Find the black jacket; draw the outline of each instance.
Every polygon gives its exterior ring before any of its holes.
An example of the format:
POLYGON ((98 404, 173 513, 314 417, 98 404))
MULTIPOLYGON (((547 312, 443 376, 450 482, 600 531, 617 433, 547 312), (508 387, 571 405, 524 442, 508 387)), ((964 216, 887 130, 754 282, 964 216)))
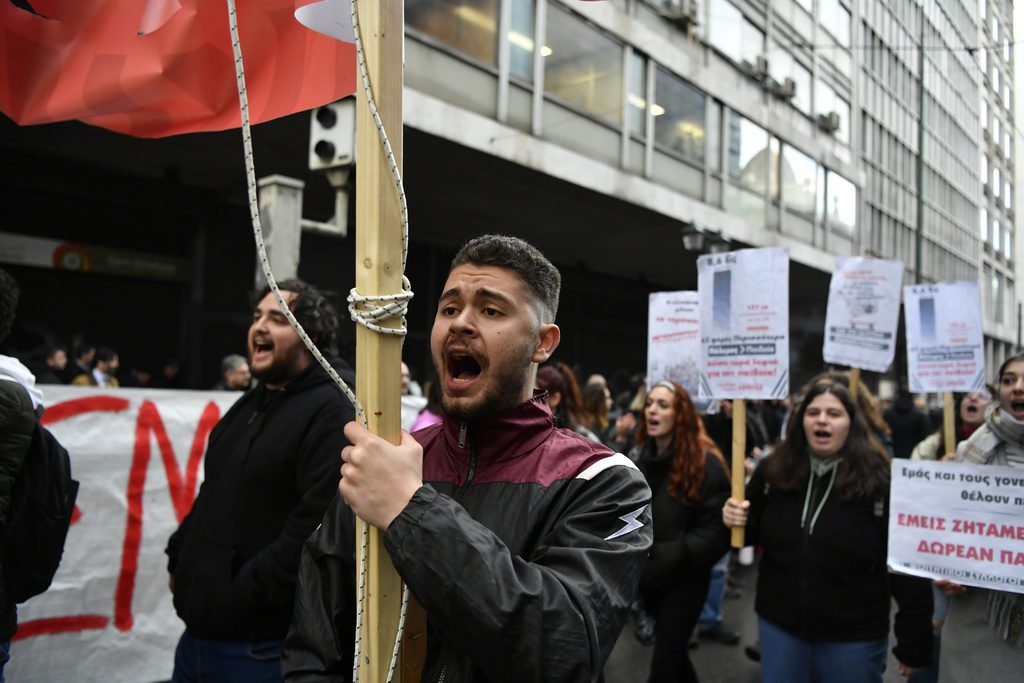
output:
POLYGON ((910 397, 902 396, 895 400, 892 406, 884 414, 884 419, 891 429, 892 450, 895 458, 909 458, 915 446, 934 432, 929 417, 915 407, 910 397))
MULTIPOLYGON (((892 650, 900 662, 920 668, 931 663, 932 637, 932 601, 930 581, 887 572, 888 486, 872 500, 838 503, 834 490, 826 501, 811 533, 809 524, 801 528, 806 490, 784 491, 767 485, 763 466, 756 469, 747 486, 746 495, 751 504, 747 530, 747 543, 761 545, 764 551, 760 562, 755 609, 759 616, 797 637, 813 640, 851 641, 884 638, 888 635, 891 598, 895 598, 899 609, 895 618, 896 647, 892 650)), ((830 478, 828 474, 816 478, 807 516, 812 516, 822 498, 830 478)))
MULTIPOLYGON (((423 680, 456 683, 471 681, 597 681, 624 622, 650 545, 649 488, 629 459, 570 431, 554 428, 553 417, 539 396, 488 422, 468 424, 448 420, 413 434, 424 447, 424 480, 430 483, 420 488, 384 534, 384 544, 397 570, 428 615, 428 638, 423 680)), ((354 615, 354 527, 350 511, 337 496, 321 527, 309 538, 303 552, 295 619, 285 645, 283 669, 288 681, 347 681, 351 680, 354 615)))
POLYGON ((711 453, 705 455, 705 476, 702 484, 699 503, 695 506, 687 505, 669 494, 671 450, 655 455, 652 441, 639 453, 638 464, 652 490, 653 543, 644 577, 644 585, 654 587, 680 581, 688 574, 702 572, 706 574, 729 548, 730 531, 722 523, 722 508, 730 493, 729 479, 721 462, 711 453))
MULTIPOLYGON (((229 641, 283 639, 291 620, 296 575, 302 543, 320 521, 338 487, 344 424, 353 418, 353 407, 315 361, 280 391, 270 391, 262 384, 242 395, 211 432, 204 464, 205 478, 191 511, 167 543, 168 568, 174 579, 174 606, 190 632, 199 637, 229 641)), ((334 365, 345 382, 352 383, 352 370, 339 360, 334 365)))
MULTIPOLYGON (((7 524, 14 488, 30 446, 37 421, 30 397, 23 387, 16 382, 0 380, 0 527, 7 524)), ((9 590, 4 566, 0 562, 0 641, 10 640, 17 629, 17 614, 15 601, 9 590)))

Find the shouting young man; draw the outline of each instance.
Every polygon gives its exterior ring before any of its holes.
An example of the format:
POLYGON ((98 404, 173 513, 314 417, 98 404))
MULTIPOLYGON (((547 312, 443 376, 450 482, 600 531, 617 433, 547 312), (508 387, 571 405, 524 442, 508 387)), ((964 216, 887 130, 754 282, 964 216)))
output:
POLYGON ((533 393, 537 367, 551 356, 560 341, 555 321, 560 287, 559 271, 537 250, 520 239, 488 235, 469 242, 456 255, 438 305, 430 342, 446 415, 442 423, 408 435, 395 447, 352 422, 344 430, 352 445, 342 450, 340 495, 304 548, 294 620, 285 645, 284 672, 289 681, 345 681, 351 678, 355 604, 354 513, 385 532, 384 542, 397 570, 428 615, 428 638, 423 680, 456 683, 471 681, 597 681, 625 619, 651 544, 648 486, 628 459, 570 431, 556 428, 544 394, 533 393))

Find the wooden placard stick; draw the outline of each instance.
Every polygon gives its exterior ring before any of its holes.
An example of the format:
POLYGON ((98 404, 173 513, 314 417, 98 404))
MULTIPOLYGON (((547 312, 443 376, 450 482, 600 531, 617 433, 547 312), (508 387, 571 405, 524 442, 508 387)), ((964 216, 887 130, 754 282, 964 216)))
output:
MULTIPOLYGON (((738 501, 743 501, 745 497, 745 462, 746 440, 746 408, 744 399, 737 399, 732 401, 732 497, 738 501)), ((745 531, 743 527, 733 527, 731 533, 731 544, 733 548, 743 548, 745 531)))
POLYGON ((939 459, 943 454, 956 453, 954 401, 952 392, 944 392, 943 396, 944 400, 944 410, 943 427, 945 451, 940 454, 939 459))
POLYGON ((850 371, 849 388, 852 399, 856 402, 859 386, 861 369, 857 367, 853 367, 850 371))
MULTIPOLYGON (((356 288, 363 295, 395 294, 402 291, 403 257, 401 213, 396 185, 362 86, 357 88, 356 143, 356 288)), ((404 36, 403 3, 399 0, 365 0, 357 5, 363 52, 377 110, 389 138, 396 166, 402 168, 403 134, 403 46, 404 36)), ((402 583, 383 545, 382 532, 371 526, 367 548, 367 568, 358 680, 364 683, 383 683, 387 677, 400 617, 402 583)), ((393 444, 400 443, 400 371, 402 340, 400 336, 379 334, 362 326, 356 326, 356 391, 366 411, 369 429, 393 444)), ((409 648, 403 648, 403 664, 398 667, 394 680, 420 681, 418 673, 399 674, 409 670, 409 648)), ((400 321, 394 320, 383 325, 397 327, 400 321)))

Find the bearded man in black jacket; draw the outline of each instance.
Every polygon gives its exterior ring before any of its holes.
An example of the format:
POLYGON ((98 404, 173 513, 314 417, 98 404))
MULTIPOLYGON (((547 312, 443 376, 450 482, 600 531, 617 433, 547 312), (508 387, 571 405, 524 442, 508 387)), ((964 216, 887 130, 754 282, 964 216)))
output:
MULTIPOLYGON (((355 416, 351 405, 302 343, 269 290, 264 290, 256 303, 248 335, 249 365, 260 384, 243 395, 211 432, 204 465, 205 478, 192 509, 168 543, 170 581, 175 607, 186 628, 177 648, 172 681, 281 681, 281 644, 289 628, 302 543, 320 521, 337 488, 339 477, 338 452, 346 443, 341 427, 355 416)), ((283 298, 304 329, 328 358, 336 353, 338 322, 336 311, 317 289, 297 279, 279 283, 283 298)), ((346 382, 355 384, 351 367, 337 359, 331 363, 346 382)))

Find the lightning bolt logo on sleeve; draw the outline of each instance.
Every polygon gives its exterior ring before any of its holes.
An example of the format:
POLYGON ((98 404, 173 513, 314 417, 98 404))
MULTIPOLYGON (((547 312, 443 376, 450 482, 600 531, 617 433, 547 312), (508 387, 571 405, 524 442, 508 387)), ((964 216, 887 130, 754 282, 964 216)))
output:
POLYGON ((622 536, 632 531, 642 528, 645 524, 638 519, 641 514, 647 509, 648 505, 644 505, 636 510, 618 518, 626 523, 621 529, 607 537, 604 540, 608 541, 622 536))

